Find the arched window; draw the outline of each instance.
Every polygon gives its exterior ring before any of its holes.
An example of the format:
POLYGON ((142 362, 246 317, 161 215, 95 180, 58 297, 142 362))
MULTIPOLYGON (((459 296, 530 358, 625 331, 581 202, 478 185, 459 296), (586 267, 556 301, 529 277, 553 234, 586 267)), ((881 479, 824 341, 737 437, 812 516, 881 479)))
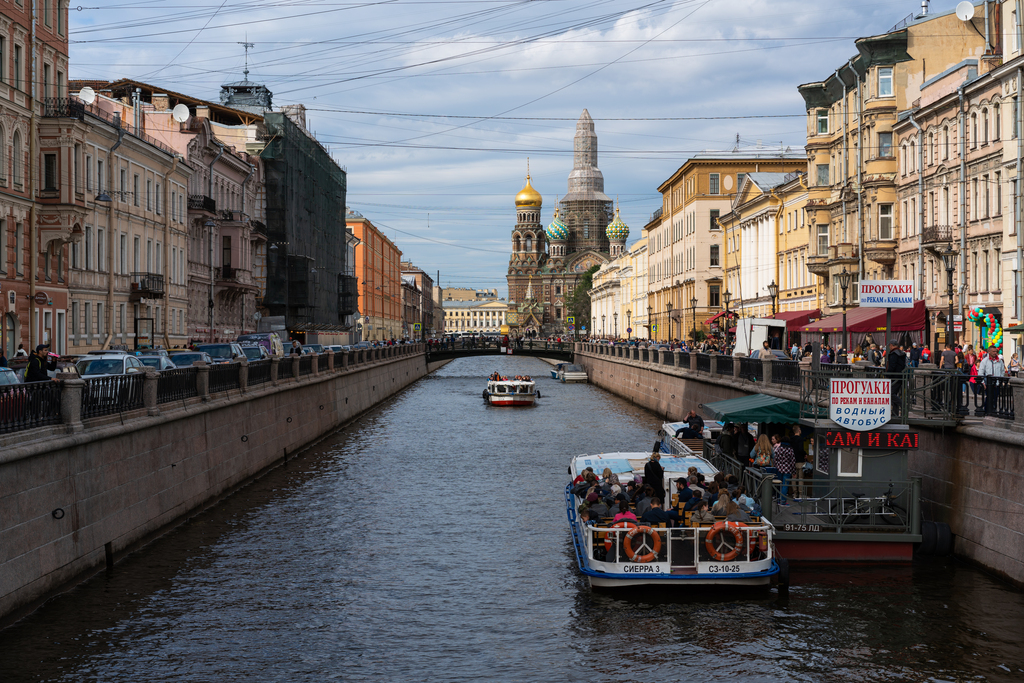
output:
POLYGON ((527 236, 525 240, 525 251, 529 252, 533 252, 533 240, 531 236, 527 236))
POLYGON ((0 185, 6 185, 6 180, 8 172, 7 160, 6 156, 7 144, 6 132, 2 126, 0 126, 0 185))
POLYGON ((22 163, 23 165, 21 145, 22 147, 20 132, 16 131, 13 136, 12 155, 12 172, 14 183, 19 186, 22 182, 22 163))
POLYGON ((950 138, 949 127, 945 126, 943 132, 944 138, 943 145, 944 149, 943 154, 943 159, 948 159, 950 156, 950 138))
POLYGON ((972 148, 976 148, 978 143, 979 136, 978 135, 978 117, 976 112, 971 115, 971 144, 972 148))
POLYGON ((989 140, 989 113, 987 109, 984 109, 982 116, 982 144, 988 144, 989 140))
POLYGON ((518 234, 513 237, 513 250, 517 253, 521 251, 521 242, 520 237, 518 234))

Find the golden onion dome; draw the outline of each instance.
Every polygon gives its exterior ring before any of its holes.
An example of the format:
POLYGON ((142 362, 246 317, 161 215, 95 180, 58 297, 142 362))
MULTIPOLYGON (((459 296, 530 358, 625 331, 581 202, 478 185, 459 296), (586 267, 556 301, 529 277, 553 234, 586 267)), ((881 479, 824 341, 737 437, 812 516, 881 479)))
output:
POLYGON ((542 196, 532 186, 530 182, 530 175, 526 176, 526 184, 522 190, 516 195, 515 203, 516 207, 542 207, 542 196))

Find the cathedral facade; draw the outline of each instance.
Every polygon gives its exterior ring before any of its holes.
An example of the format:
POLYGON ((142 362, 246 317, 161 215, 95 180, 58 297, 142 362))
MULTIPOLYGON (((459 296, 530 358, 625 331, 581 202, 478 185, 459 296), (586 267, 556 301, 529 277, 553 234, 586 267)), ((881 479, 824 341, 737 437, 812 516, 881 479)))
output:
POLYGON ((566 332, 566 299, 573 291, 580 276, 593 266, 599 266, 623 253, 629 230, 613 209, 613 202, 604 192, 604 178, 598 167, 597 139, 593 120, 585 109, 577 122, 574 143, 574 164, 568 179, 568 193, 557 203, 551 223, 545 229, 541 223, 542 197, 532 185, 528 173, 526 184, 516 197, 516 224, 512 231, 512 245, 507 278, 509 297, 508 324, 513 334, 533 333, 542 336, 566 332))

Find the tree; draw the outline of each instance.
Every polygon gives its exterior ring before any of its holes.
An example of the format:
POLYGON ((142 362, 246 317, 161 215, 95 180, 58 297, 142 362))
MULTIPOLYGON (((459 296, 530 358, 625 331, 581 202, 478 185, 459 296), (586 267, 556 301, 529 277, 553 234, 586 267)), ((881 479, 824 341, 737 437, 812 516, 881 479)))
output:
POLYGON ((577 331, 585 327, 590 333, 592 329, 590 316, 591 306, 590 290, 593 285, 593 275, 600 268, 596 264, 580 275, 573 290, 566 298, 566 310, 568 316, 574 316, 577 331))

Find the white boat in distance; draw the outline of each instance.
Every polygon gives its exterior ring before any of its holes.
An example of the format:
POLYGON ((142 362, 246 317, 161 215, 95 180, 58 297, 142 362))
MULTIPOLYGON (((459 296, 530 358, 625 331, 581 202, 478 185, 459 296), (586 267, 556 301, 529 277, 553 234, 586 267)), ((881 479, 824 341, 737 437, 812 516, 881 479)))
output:
POLYGON ((582 366, 570 364, 564 364, 559 368, 558 375, 558 379, 564 383, 588 383, 588 378, 586 371, 582 366))
MULTIPOLYGON (((650 586, 684 586, 718 584, 753 586, 767 586, 779 581, 788 581, 788 563, 775 555, 774 526, 766 520, 755 517, 750 525, 717 519, 713 525, 666 527, 644 523, 620 522, 614 526, 609 518, 584 523, 576 511, 584 500, 573 492, 572 481, 589 466, 599 476, 607 467, 624 482, 642 473, 650 454, 629 452, 575 456, 569 465, 570 483, 565 487, 566 509, 579 569, 588 579, 591 587, 604 588, 650 586)), ((691 454, 678 456, 663 455, 660 462, 665 471, 664 489, 674 492, 676 480, 687 477, 689 467, 695 467, 710 480, 718 470, 703 458, 691 454)))
POLYGON ((527 406, 534 405, 537 398, 540 398, 540 393, 535 384, 532 380, 516 380, 503 379, 499 380, 489 380, 486 388, 483 392, 483 398, 492 406, 527 406))

